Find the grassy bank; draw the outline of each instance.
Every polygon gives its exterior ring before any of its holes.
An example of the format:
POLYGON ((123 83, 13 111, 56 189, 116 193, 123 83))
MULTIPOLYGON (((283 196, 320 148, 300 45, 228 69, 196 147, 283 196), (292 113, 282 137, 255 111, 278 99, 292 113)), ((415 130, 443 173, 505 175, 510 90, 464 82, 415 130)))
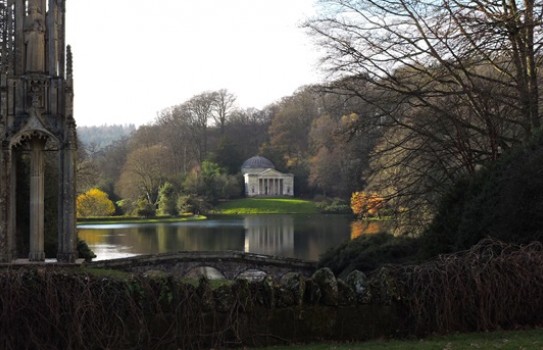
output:
MULTIPOLYGON (((232 215, 255 214, 313 214, 319 212, 316 206, 313 202, 305 200, 288 198, 244 198, 221 203, 216 208, 212 210, 211 214, 232 215)), ((164 223, 188 221, 205 220, 207 217, 200 215, 187 215, 178 217, 163 217, 145 218, 129 216, 92 217, 86 218, 78 218, 77 223, 79 226, 100 224, 117 224, 136 223, 140 224, 151 223, 164 223)))
POLYGON ((504 350, 535 349, 543 349, 543 329, 534 329, 532 330, 508 331, 481 333, 471 333, 446 336, 439 336, 431 337, 420 340, 408 340, 404 341, 396 340, 385 340, 371 341, 360 343, 336 344, 320 344, 278 347, 271 347, 260 349, 273 350, 354 350, 358 349, 369 350, 449 350, 463 350, 468 349, 491 350, 499 349, 504 350))
POLYGON ((318 213, 318 210, 314 203, 310 201, 298 199, 284 198, 245 198, 224 202, 217 206, 213 212, 215 214, 233 215, 254 214, 311 214, 318 213))
POLYGON ((94 217, 86 218, 78 218, 77 223, 78 226, 90 225, 103 224, 123 224, 136 223, 140 224, 151 223, 167 223, 188 221, 192 221, 205 220, 207 217, 200 215, 186 215, 188 216, 172 217, 163 217, 145 218, 125 216, 94 217))

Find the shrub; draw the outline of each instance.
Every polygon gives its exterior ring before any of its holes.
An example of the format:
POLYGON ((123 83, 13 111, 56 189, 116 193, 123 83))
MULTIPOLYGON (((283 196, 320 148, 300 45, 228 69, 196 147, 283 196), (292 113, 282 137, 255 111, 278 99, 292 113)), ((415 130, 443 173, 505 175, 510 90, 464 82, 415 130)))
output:
POLYGON ((504 156, 497 162, 481 170, 472 177, 461 179, 444 197, 437 214, 429 228, 422 234, 421 241, 423 257, 429 258, 438 254, 447 253, 468 249, 482 239, 488 237, 519 244, 543 240, 543 175, 543 138, 540 138, 527 147, 516 149, 504 156))
POLYGON ((344 200, 337 198, 332 199, 322 198, 317 199, 319 200, 315 199, 317 207, 321 213, 330 214, 352 214, 352 210, 348 203, 344 200))
POLYGON ((221 199, 227 199, 239 196, 241 192, 240 184, 236 176, 226 174, 224 170, 215 163, 208 161, 203 161, 200 168, 193 169, 186 178, 183 184, 184 191, 192 195, 205 197, 207 201, 216 204, 221 199))
POLYGON ((109 216, 115 214, 115 206, 106 193, 97 188, 92 188, 86 192, 77 196, 76 200, 77 214, 78 217, 101 216, 109 216))
POLYGON ((156 209, 155 205, 151 204, 145 200, 141 200, 137 202, 136 214, 139 216, 144 218, 148 218, 155 217, 156 215, 156 209))
POLYGON ((176 203, 176 192, 174 187, 171 183, 167 182, 159 189, 158 211, 160 215, 167 215, 174 216, 178 214, 176 203))
POLYGON ((370 272, 385 264, 399 264, 414 261, 417 254, 417 240, 412 238, 395 237, 386 233, 379 233, 374 235, 366 235, 346 242, 335 248, 329 250, 322 255, 318 263, 318 267, 328 267, 337 275, 343 277, 353 270, 359 270, 365 272, 370 272))
POLYGON ((92 261, 92 259, 97 257, 95 253, 91 250, 86 242, 86 241, 80 239, 79 241, 78 239, 77 247, 78 257, 84 259, 88 262, 92 261))
POLYGON ((211 204, 207 201, 205 197, 194 195, 182 195, 178 197, 177 206, 179 213, 184 213, 203 214, 207 213, 211 209, 211 204))

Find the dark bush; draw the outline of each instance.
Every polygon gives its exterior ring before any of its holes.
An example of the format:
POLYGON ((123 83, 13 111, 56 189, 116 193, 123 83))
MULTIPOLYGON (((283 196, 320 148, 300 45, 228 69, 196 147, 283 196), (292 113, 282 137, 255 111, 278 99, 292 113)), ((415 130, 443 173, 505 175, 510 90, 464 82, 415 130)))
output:
POLYGON ((335 248, 329 250, 321 256, 318 266, 330 268, 337 276, 344 277, 350 272, 354 270, 359 270, 365 272, 369 272, 385 264, 400 264, 414 261, 417 253, 417 240, 411 238, 397 237, 384 233, 362 236, 346 242, 335 248))
POLYGON ((460 180, 444 198, 433 222, 421 238, 421 250, 423 258, 429 258, 438 254, 447 253, 468 249, 482 239, 489 237, 512 243, 528 243, 532 241, 542 241, 543 234, 543 138, 539 138, 529 146, 514 150, 495 163, 481 170, 473 176, 460 180))
POLYGON ((326 199, 318 198, 322 200, 316 202, 316 205, 320 212, 326 214, 352 214, 351 208, 348 202, 344 200, 337 198, 330 199, 326 199))
POLYGON ((93 250, 90 249, 86 241, 84 240, 79 239, 77 245, 77 247, 78 257, 83 259, 88 262, 97 257, 93 250))

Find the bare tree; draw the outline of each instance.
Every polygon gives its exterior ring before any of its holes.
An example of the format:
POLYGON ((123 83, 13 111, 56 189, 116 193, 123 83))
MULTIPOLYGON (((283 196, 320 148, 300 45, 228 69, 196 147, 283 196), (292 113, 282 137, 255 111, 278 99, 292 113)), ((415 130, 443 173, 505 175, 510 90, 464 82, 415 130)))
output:
MULTIPOLYGON (((542 4, 534 5, 534 1, 464 1, 444 0, 439 2, 396 0, 390 1, 326 0, 322 2, 335 10, 332 15, 316 19, 308 23, 308 27, 320 40, 321 45, 327 49, 328 55, 324 58, 328 68, 337 76, 355 76, 357 81, 367 83, 379 93, 393 92, 402 98, 408 98, 408 103, 425 106, 448 118, 457 119, 437 97, 459 96, 475 115, 484 120, 492 112, 480 98, 485 86, 491 85, 493 90, 492 96, 499 106, 508 106, 513 114, 506 121, 521 128, 527 137, 540 126, 537 72, 537 59, 542 43, 541 27, 542 4)), ((359 97, 374 102, 382 96, 368 96, 347 83, 346 88, 359 97)), ((365 89, 368 85, 358 84, 365 89)))
POLYGON ((197 159, 200 165, 206 158, 207 154, 207 136, 208 121, 212 118, 212 114, 215 103, 215 94, 211 92, 204 92, 191 98, 182 105, 182 113, 185 113, 189 122, 189 127, 191 131, 192 144, 193 144, 195 153, 197 154, 197 159))
POLYGON ((372 124, 387 129, 375 153, 373 185, 387 189, 390 198, 396 200, 397 212, 406 213, 410 209, 431 208, 438 194, 461 174, 474 172, 480 164, 497 158, 503 150, 527 140, 541 126, 540 103, 537 71, 543 42, 542 28, 543 4, 532 0, 476 1, 450 0, 435 1, 413 0, 321 0, 326 9, 320 17, 308 22, 307 26, 327 52, 324 61, 336 81, 331 91, 362 100, 374 107, 374 112, 364 117, 373 119, 372 124))
POLYGON ((160 145, 154 145, 149 147, 144 146, 133 151, 129 154, 123 167, 121 175, 116 185, 118 193, 125 199, 129 199, 135 201, 139 199, 143 199, 151 205, 156 206, 158 199, 159 190, 166 180, 165 174, 171 173, 171 165, 168 161, 168 152, 167 147, 160 145))
POLYGON ((159 126, 162 143, 167 145, 172 153, 172 157, 171 161, 174 167, 174 172, 185 176, 188 172, 197 162, 197 154, 193 153, 194 148, 192 143, 194 138, 191 135, 191 130, 189 114, 186 110, 185 106, 181 105, 177 105, 161 111, 157 118, 156 123, 159 126))
POLYGON ((350 198, 352 192, 363 190, 364 183, 364 174, 368 167, 368 158, 375 139, 374 132, 370 129, 357 132, 357 137, 352 137, 344 131, 349 126, 349 122, 361 118, 354 113, 336 120, 328 115, 323 115, 313 121, 309 135, 309 139, 312 150, 312 155, 310 159, 309 176, 309 184, 321 190, 325 195, 346 198, 350 198))
POLYGON ((212 112, 212 117, 215 122, 220 128, 220 134, 224 136, 226 122, 232 112, 233 112, 236 99, 235 95, 229 92, 225 89, 221 89, 213 93, 215 99, 214 106, 212 112))
POLYGON ((260 145, 264 143, 268 140, 268 136, 267 132, 270 122, 269 118, 267 118, 265 112, 254 108, 250 108, 246 109, 238 109, 232 112, 227 129, 228 137, 235 142, 242 158, 246 159, 257 154, 259 150, 260 145))
POLYGON ((310 154, 309 136, 313 120, 319 116, 319 110, 320 100, 310 87, 306 87, 301 89, 292 96, 286 97, 277 103, 277 108, 273 116, 269 130, 270 138, 270 146, 283 157, 289 167, 306 166, 310 154))

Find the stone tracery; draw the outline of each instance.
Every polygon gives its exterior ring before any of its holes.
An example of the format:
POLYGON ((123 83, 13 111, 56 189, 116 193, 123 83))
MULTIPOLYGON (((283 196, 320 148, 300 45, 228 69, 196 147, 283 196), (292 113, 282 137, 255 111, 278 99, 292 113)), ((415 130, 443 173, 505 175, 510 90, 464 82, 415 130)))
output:
POLYGON ((71 262, 76 259, 75 194, 75 155, 77 146, 73 108, 72 60, 69 48, 65 50, 64 33, 65 0, 26 0, 0 0, 0 137, 2 148, 0 155, 0 261, 10 261, 25 254, 16 244, 18 234, 29 234, 29 246, 28 259, 35 261, 44 261, 44 186, 44 151, 55 151, 59 175, 57 240, 57 260, 71 262), (30 183, 30 196, 28 208, 30 214, 29 233, 24 232, 19 219, 18 202, 23 201, 16 188, 23 183, 30 183), (30 174, 28 179, 17 177, 19 164, 16 160, 20 154, 26 154, 30 161, 30 174), (69 57, 64 59, 67 50, 69 57), (65 67, 66 60, 69 66, 65 67))

